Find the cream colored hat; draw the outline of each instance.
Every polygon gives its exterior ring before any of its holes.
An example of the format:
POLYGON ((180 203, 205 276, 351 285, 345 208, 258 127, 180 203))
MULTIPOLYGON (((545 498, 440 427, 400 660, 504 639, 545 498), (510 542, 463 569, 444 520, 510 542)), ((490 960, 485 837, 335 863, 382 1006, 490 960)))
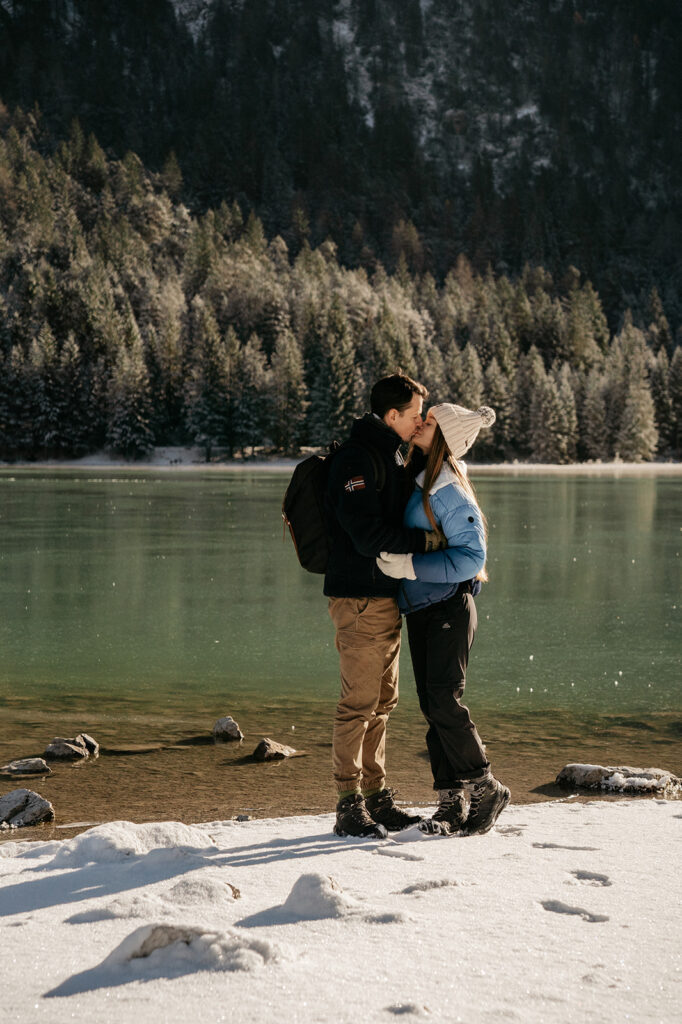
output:
POLYGON ((432 407, 429 411, 433 414, 442 432, 451 455, 455 458, 461 458, 472 446, 481 428, 490 426, 495 422, 496 414, 492 408, 485 406, 480 407, 476 412, 457 405, 444 403, 432 407))

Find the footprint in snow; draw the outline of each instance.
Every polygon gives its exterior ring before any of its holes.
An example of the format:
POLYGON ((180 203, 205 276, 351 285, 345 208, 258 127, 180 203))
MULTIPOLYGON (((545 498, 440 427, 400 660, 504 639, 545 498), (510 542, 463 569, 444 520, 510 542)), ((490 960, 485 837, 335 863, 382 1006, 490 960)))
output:
POLYGON ((379 847, 373 852, 380 855, 402 859, 408 861, 419 862, 425 859, 423 856, 409 852, 401 847, 387 846, 389 847, 379 847))
MULTIPOLYGON (((577 881, 579 883, 587 885, 607 887, 612 885, 610 878, 604 874, 579 869, 571 872, 577 881)), ((569 881, 567 884, 577 884, 569 881)))
POLYGON ((397 1003, 385 1008, 387 1013, 397 1016, 409 1015, 416 1016, 421 1016, 430 1015, 430 1011, 428 1007, 419 1005, 412 1003, 397 1003))
POLYGON ((516 825, 496 826, 495 831, 499 834, 506 836, 519 836, 523 834, 523 830, 528 826, 524 824, 520 824, 516 825))
POLYGON ((421 895, 426 892, 446 887, 458 887, 460 883, 457 881, 446 879, 438 880, 426 880, 413 883, 401 890, 399 894, 408 894, 421 895))
POLYGON ((572 906, 564 903, 558 900, 546 900, 541 902, 542 907, 547 911, 562 914, 578 916, 590 923, 601 923, 609 920, 608 915, 595 914, 583 908, 572 906))
POLYGON ((551 849, 576 851, 595 852, 599 852, 598 848, 583 846, 574 846, 559 844, 548 842, 533 842, 532 847, 540 849, 551 849))

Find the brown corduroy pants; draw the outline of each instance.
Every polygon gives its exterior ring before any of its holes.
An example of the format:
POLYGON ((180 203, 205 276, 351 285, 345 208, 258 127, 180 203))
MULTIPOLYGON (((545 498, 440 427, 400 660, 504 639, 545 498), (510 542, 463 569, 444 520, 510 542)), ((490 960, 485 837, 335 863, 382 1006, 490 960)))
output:
POLYGON ((336 628, 336 645, 340 658, 341 694, 334 721, 332 758, 334 779, 338 790, 380 790, 385 784, 385 754, 387 718, 398 702, 398 673, 402 618, 393 598, 330 598, 329 613, 336 628))

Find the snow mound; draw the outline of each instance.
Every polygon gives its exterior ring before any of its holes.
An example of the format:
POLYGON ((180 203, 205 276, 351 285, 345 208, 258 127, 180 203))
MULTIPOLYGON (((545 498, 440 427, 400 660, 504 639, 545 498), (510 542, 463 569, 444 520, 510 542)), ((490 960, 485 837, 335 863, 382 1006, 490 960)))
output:
POLYGON ((666 770, 654 768, 643 769, 626 766, 617 767, 575 763, 566 765, 559 773, 556 780, 558 784, 575 786, 583 788, 628 793, 653 793, 657 796, 672 799, 682 799, 682 780, 666 770))
POLYGON ((62 868, 76 868, 92 863, 106 863, 122 861, 132 856, 140 856, 159 849, 168 849, 180 855, 203 853, 210 846, 215 846, 214 841, 201 830, 176 822, 140 824, 124 821, 115 821, 95 827, 65 842, 52 861, 52 866, 62 868))
POLYGON ((66 920, 69 924, 83 924, 106 920, 137 918, 152 920, 156 918, 171 918, 176 916, 175 907, 216 910, 232 905, 239 896, 239 890, 232 886, 228 882, 211 878, 187 878, 179 881, 169 890, 158 897, 151 894, 119 897, 104 905, 99 905, 73 915, 66 920))
POLYGON ((184 972, 189 964, 196 970, 252 971, 261 967, 266 963, 277 961, 280 957, 278 948, 267 941, 247 938, 238 933, 213 931, 194 926, 162 924, 157 923, 141 927, 125 938, 102 963, 102 968, 119 966, 138 961, 148 961, 148 964, 136 964, 138 972, 178 967, 184 972))
POLYGON ((105 920, 135 918, 152 918, 162 916, 170 916, 173 912, 171 908, 151 896, 136 896, 128 898, 122 897, 114 900, 104 906, 99 906, 73 915, 67 919, 67 923, 74 924, 85 924, 105 920))
POLYGON ((176 923, 157 923, 141 926, 129 935, 97 966, 68 978, 57 987, 45 993, 45 997, 59 997, 127 984, 132 981, 174 978, 201 971, 224 972, 242 971, 247 972, 257 971, 265 965, 278 962, 283 957, 277 946, 265 940, 251 939, 232 931, 220 931, 176 923))
POLYGON ((212 908, 234 903, 241 895, 239 890, 226 881, 208 877, 206 878, 192 878, 182 879, 167 892, 162 894, 164 900, 184 906, 201 906, 209 904, 212 908))
POLYGON ((282 907, 284 914, 301 919, 340 918, 358 909, 358 903, 343 892, 337 882, 331 877, 315 873, 308 873, 299 877, 282 907))

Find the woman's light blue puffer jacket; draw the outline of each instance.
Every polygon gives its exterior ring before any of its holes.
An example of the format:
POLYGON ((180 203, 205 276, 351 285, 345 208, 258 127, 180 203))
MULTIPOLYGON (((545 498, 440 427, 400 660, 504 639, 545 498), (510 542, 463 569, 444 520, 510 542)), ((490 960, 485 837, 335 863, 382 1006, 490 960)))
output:
MULTIPOLYGON (((413 565, 417 580, 402 580, 399 596, 400 610, 406 614, 447 599, 454 594, 459 583, 473 578, 484 567, 486 556, 485 532, 480 510, 460 486, 452 469, 446 462, 431 489, 429 502, 437 523, 447 538, 448 547, 442 551, 413 555, 413 565)), ((417 476, 415 489, 408 502, 404 516, 404 525, 426 530, 433 529, 422 505, 422 487, 424 476, 423 472, 417 476)))

